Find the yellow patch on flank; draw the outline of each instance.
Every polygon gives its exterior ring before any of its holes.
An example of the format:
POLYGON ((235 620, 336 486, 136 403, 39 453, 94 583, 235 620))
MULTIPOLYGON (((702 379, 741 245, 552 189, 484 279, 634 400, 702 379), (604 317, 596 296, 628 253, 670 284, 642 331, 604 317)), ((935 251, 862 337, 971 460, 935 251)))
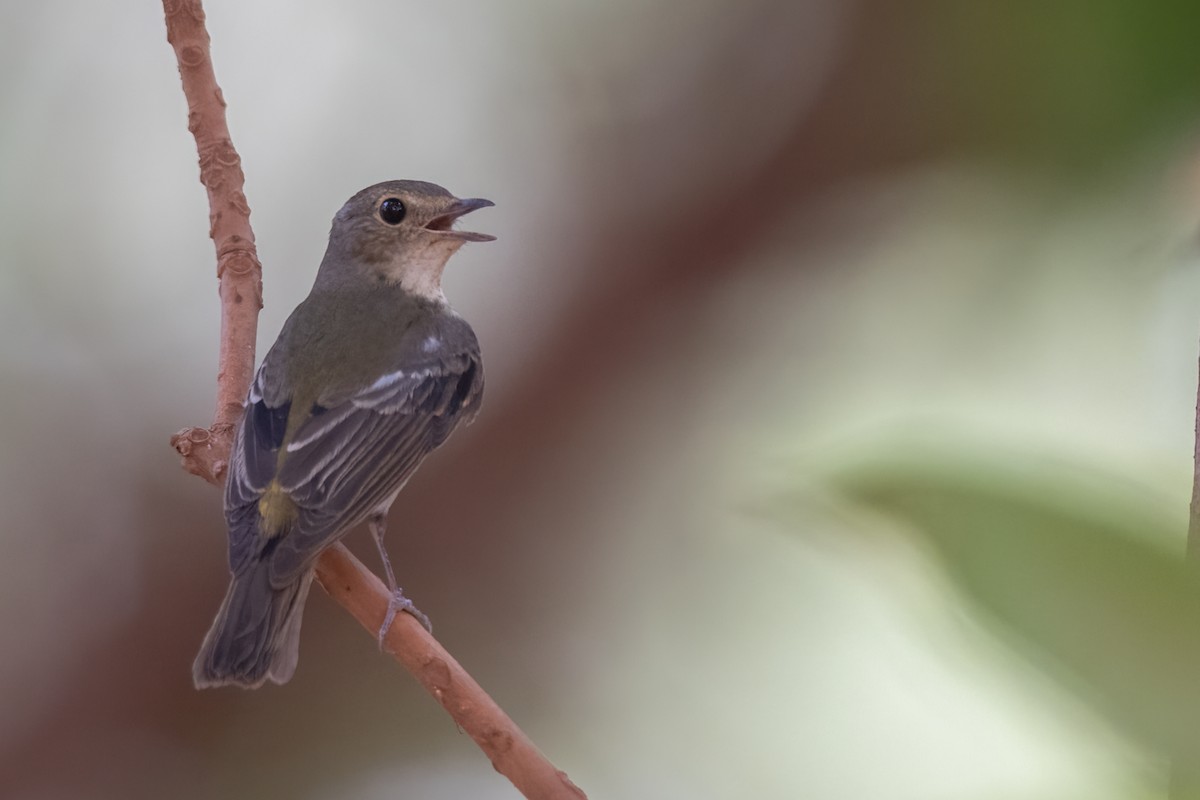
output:
POLYGON ((258 509, 262 522, 260 529, 262 534, 267 537, 272 537, 277 535, 290 525, 296 516, 296 507, 293 501, 282 488, 278 482, 273 480, 268 486, 258 502, 258 509))

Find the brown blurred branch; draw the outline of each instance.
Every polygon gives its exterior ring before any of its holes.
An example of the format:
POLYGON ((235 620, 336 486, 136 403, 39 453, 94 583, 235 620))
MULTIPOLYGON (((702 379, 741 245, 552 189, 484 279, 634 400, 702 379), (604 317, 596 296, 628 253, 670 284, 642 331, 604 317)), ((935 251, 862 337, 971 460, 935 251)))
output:
MULTIPOLYGON (((210 428, 185 428, 170 440, 182 457, 185 469, 216 485, 222 484, 234 433, 253 374, 258 313, 262 305, 261 273, 243 189, 244 176, 226 124, 224 99, 215 79, 201 0, 163 0, 168 39, 176 52, 184 93, 189 105, 189 129, 196 139, 202 182, 207 189, 210 207, 210 234, 216 247, 222 316, 216 411, 210 428)), ((586 799, 584 793, 550 763, 492 699, 411 615, 399 614, 384 638, 384 649, 410 671, 523 795, 536 800, 586 799)), ((319 585, 373 635, 380 629, 390 598, 382 582, 339 544, 322 554, 315 569, 319 585)))
POLYGON ((1190 505, 1189 523, 1186 550, 1188 558, 1193 561, 1200 562, 1200 390, 1198 390, 1195 429, 1193 489, 1190 505))
MULTIPOLYGON (((1186 556, 1195 565, 1200 566, 1200 387, 1198 389, 1194 434, 1193 490, 1190 504, 1189 523, 1186 544, 1186 556)), ((1200 797, 1200 770, 1190 759, 1176 756, 1172 762, 1171 767, 1168 796, 1173 800, 1193 800, 1200 797)))

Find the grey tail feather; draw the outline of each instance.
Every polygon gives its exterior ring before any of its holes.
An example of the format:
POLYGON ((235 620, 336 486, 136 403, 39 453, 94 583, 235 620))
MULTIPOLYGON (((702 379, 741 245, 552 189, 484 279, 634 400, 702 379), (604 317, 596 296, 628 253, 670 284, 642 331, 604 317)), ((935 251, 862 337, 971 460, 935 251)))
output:
POLYGON ((268 679, 278 684, 286 683, 292 676, 296 668, 303 607, 313 576, 311 569, 296 581, 278 588, 271 584, 269 562, 255 560, 240 574, 234 575, 226 596, 193 664, 193 678, 196 689, 232 685, 256 689, 268 679))

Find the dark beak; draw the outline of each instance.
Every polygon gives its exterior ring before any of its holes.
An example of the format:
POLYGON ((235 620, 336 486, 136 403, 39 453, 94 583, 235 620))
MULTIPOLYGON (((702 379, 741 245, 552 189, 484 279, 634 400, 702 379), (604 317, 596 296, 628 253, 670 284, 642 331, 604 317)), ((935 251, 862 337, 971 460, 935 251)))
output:
POLYGON ((425 229, 465 241, 478 242, 493 241, 497 237, 490 235, 453 229, 454 223, 463 215, 482 208, 494 206, 492 201, 480 198, 469 198, 467 199, 455 199, 443 212, 426 223, 425 229))

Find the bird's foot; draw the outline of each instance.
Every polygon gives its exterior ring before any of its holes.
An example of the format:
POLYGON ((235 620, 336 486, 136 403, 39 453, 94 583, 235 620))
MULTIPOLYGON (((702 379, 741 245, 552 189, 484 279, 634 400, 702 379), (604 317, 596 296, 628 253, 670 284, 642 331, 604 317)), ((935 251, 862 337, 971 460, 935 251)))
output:
POLYGON ((405 596, 401 588, 397 587, 392 593, 384 620, 378 634, 379 649, 383 650, 385 638, 397 614, 402 611, 411 614, 428 632, 432 633, 432 626, 428 616, 415 607, 412 601, 405 596))

